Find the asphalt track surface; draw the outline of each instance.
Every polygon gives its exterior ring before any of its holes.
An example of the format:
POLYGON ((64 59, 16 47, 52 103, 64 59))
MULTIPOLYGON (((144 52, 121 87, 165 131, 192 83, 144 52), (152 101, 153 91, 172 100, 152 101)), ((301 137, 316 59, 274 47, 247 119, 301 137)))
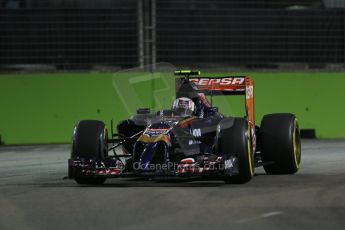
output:
POLYGON ((129 179, 110 179, 102 187, 89 187, 77 185, 74 181, 61 179, 67 174, 67 160, 70 150, 69 145, 39 146, 5 147, 0 148, 0 230, 12 229, 137 229, 254 229, 345 229, 345 141, 322 141, 304 140, 302 144, 302 161, 300 171, 294 175, 265 175, 263 169, 256 169, 256 175, 249 183, 242 185, 226 185, 221 181, 202 181, 181 183, 148 181, 129 179))

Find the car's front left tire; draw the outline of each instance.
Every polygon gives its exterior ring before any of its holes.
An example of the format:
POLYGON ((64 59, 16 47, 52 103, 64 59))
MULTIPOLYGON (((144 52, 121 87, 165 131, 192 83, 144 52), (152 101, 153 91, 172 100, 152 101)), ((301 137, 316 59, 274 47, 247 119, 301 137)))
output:
POLYGON ((239 166, 237 175, 224 175, 224 183, 236 183, 240 184, 248 182, 251 180, 254 174, 254 157, 252 151, 251 138, 250 131, 247 120, 243 118, 226 118, 221 121, 219 125, 217 136, 217 149, 218 153, 223 155, 230 154, 236 154, 238 161, 238 166, 239 166))
MULTIPOLYGON (((103 160, 107 156, 108 150, 108 133, 104 123, 102 121, 92 120, 82 120, 77 124, 75 128, 73 137, 71 158, 73 159, 77 158, 99 160, 103 160)), ((91 184, 93 185, 98 184, 102 184, 107 180, 103 177, 87 176, 77 172, 72 176, 78 184, 91 184)))

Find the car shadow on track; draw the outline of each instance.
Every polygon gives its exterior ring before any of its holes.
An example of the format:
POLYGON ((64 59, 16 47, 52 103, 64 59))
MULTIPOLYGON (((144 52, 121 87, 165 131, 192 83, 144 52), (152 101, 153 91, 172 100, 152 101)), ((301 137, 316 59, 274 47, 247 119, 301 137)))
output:
POLYGON ((154 188, 155 187, 159 188, 166 187, 223 187, 228 188, 226 187, 249 186, 255 186, 255 180, 256 180, 266 173, 256 173, 254 177, 251 182, 244 184, 225 184, 222 180, 216 179, 209 180, 207 179, 175 179, 171 178, 167 179, 158 179, 136 178, 117 178, 107 179, 106 184, 98 185, 81 185, 77 184, 74 180, 67 179, 66 177, 62 178, 56 178, 45 177, 37 178, 32 181, 28 182, 24 182, 22 181, 17 183, 13 182, 5 183, 1 186, 8 187, 29 187, 52 188, 71 188, 100 187, 109 188, 116 187, 120 188, 133 187, 150 187, 154 188))
POLYGON ((155 187, 159 188, 166 187, 218 187, 227 185, 223 181, 219 180, 202 180, 204 181, 196 180, 151 180, 139 178, 140 179, 108 179, 104 184, 100 185, 81 185, 72 180, 66 180, 62 183, 43 183, 39 184, 39 187, 81 187, 86 188, 84 187, 112 188, 112 187, 116 188, 137 187, 155 187))
MULTIPOLYGON (((232 184, 225 184, 222 180, 216 179, 212 180, 202 179, 171 179, 173 178, 165 179, 158 179, 136 178, 115 178, 106 180, 105 184, 99 185, 81 185, 77 184, 74 180, 65 179, 62 183, 58 181, 52 183, 48 182, 44 183, 39 183, 38 186, 41 187, 84 187, 102 187, 107 188, 116 187, 120 188, 133 187, 155 187, 159 188, 166 187, 187 187, 185 188, 192 187, 227 187, 242 186, 244 185, 232 184)), ((256 173, 254 177, 257 177, 265 174, 260 173, 256 173)), ((252 179, 255 180, 255 178, 252 179)))

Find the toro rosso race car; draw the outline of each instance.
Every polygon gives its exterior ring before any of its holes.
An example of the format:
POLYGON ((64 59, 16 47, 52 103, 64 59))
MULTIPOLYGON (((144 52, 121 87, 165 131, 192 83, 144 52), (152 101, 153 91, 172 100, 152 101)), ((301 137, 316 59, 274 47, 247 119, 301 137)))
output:
POLYGON ((71 157, 68 162, 68 177, 80 184, 103 184, 107 178, 120 177, 174 178, 205 179, 220 179, 227 183, 246 183, 252 179, 256 167, 263 166, 267 174, 292 174, 298 171, 301 159, 301 145, 299 127, 295 115, 286 113, 270 114, 263 117, 260 127, 255 125, 254 114, 254 82, 249 76, 230 76, 210 78, 199 77, 200 71, 181 71, 175 71, 176 79, 176 99, 172 104, 171 108, 157 111, 151 111, 147 108, 137 108, 137 114, 126 120, 119 122, 117 126, 117 133, 108 138, 108 131, 103 121, 89 120, 81 120, 74 129, 71 157), (216 96, 218 95, 243 95, 246 114, 242 117, 226 116, 210 103, 206 96, 216 96))

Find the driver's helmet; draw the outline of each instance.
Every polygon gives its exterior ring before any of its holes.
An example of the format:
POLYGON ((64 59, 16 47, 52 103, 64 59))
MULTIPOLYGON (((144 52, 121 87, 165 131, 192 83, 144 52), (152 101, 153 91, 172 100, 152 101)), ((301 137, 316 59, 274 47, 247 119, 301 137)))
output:
POLYGON ((185 117, 187 116, 191 116, 195 110, 195 106, 194 102, 190 99, 185 97, 180 97, 175 100, 172 107, 173 112, 178 115, 185 117))

